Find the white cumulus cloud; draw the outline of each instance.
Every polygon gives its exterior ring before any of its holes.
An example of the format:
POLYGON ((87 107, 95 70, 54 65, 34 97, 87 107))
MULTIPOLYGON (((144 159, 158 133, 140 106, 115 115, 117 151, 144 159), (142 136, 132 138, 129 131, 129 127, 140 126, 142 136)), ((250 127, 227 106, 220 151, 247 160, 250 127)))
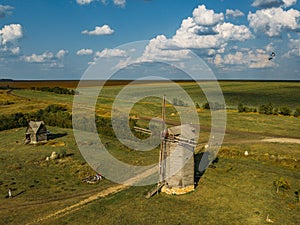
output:
POLYGON ((18 55, 20 52, 20 47, 13 47, 11 48, 10 49, 11 53, 14 55, 18 55))
POLYGON ((110 49, 106 48, 101 51, 97 51, 95 52, 93 60, 87 64, 93 65, 99 58, 112 58, 117 57, 122 58, 121 62, 124 58, 128 58, 126 51, 119 49, 110 49))
POLYGON ((96 26, 95 29, 90 31, 86 30, 85 30, 81 32, 82 34, 93 35, 110 35, 114 33, 114 30, 112 29, 107 25, 104 25, 100 27, 98 26, 96 26))
POLYGON ((76 2, 80 5, 84 5, 89 4, 93 1, 95 0, 76 0, 76 2))
MULTIPOLYGON (((108 0, 76 0, 76 2, 80 5, 87 5, 91 3, 92 2, 99 1, 103 4, 106 5, 108 4, 108 0)), ((112 0, 113 4, 120 7, 125 7, 126 5, 126 0, 112 0)))
POLYGON ((229 41, 244 41, 248 39, 252 38, 251 31, 244 25, 236 25, 229 23, 223 21, 224 18, 222 13, 220 14, 216 13, 212 10, 207 10, 205 6, 200 6, 195 9, 193 13, 194 17, 189 17, 183 20, 180 28, 176 32, 172 39, 177 43, 177 45, 183 48, 193 48, 197 49, 210 48, 222 48, 226 46, 229 41), (200 8, 202 13, 198 13, 200 8), (203 21, 200 24, 199 21, 203 21))
POLYGON ((243 17, 244 15, 245 14, 241 11, 237 9, 235 10, 230 9, 226 9, 226 16, 227 18, 232 17, 243 17))
POLYGON ((19 39, 23 36, 22 27, 20 24, 11 24, 9 25, 5 25, 0 31, 1 43, 4 45, 8 43, 8 42, 12 42, 12 43, 19 39))
POLYGON ((23 35, 22 26, 19 24, 9 24, 11 25, 6 25, 1 29, 0 30, 0 51, 4 52, 9 54, 16 55, 20 53, 20 48, 18 45, 18 40, 23 37, 23 35))
POLYGON ((297 3, 297 0, 283 0, 284 5, 285 7, 289 7, 297 3))
POLYGON ((288 58, 295 57, 300 57, 300 39, 290 39, 289 43, 289 47, 290 49, 284 56, 288 58))
POLYGON ((113 0, 113 3, 118 6, 121 7, 125 7, 126 3, 126 0, 113 0))
POLYGON ((163 35, 158 35, 156 38, 152 39, 146 47, 142 57, 138 60, 143 61, 161 61, 159 60, 168 61, 177 61, 189 58, 190 52, 190 50, 186 49, 182 49, 176 46, 177 44, 173 41, 169 39, 168 39, 163 35))
POLYGON ((64 67, 63 60, 66 54, 68 54, 68 51, 63 49, 61 49, 55 54, 51 52, 48 51, 41 54, 37 54, 33 53, 32 55, 22 57, 22 60, 29 63, 35 63, 47 65, 51 67, 64 67))
POLYGON ((279 36, 283 30, 295 30, 299 28, 299 24, 298 23, 300 16, 300 11, 294 9, 290 9, 286 11, 281 8, 267 8, 269 9, 264 9, 256 11, 255 13, 251 13, 251 11, 248 15, 249 25, 253 28, 255 32, 262 32, 266 34, 271 37, 274 36, 279 36))
POLYGON ((95 57, 105 58, 118 57, 125 57, 127 56, 126 51, 119 49, 109 49, 105 48, 104 50, 95 52, 95 57))
POLYGON ((244 41, 248 39, 252 38, 252 35, 248 28, 244 25, 236 25, 229 23, 225 22, 227 23, 218 24, 215 29, 218 33, 218 37, 219 35, 221 39, 228 40, 244 41))
POLYGON ((81 49, 77 51, 76 54, 79 55, 89 55, 93 54, 93 50, 91 49, 81 49))
POLYGON ((205 5, 201 5, 197 7, 199 8, 194 9, 193 14, 194 21, 199 25, 202 26, 213 26, 220 22, 224 20, 224 14, 222 13, 216 13, 212 10, 208 10, 205 5))
POLYGON ((24 56, 23 58, 25 62, 34 63, 43 63, 54 59, 54 54, 51 52, 45 52, 39 55, 35 54, 35 53, 29 56, 24 56))
POLYGON ((159 35, 150 41, 144 52, 142 59, 147 59, 153 61, 163 59, 163 60, 174 61, 184 60, 190 57, 191 53, 189 49, 196 51, 199 55, 207 57, 212 57, 218 54, 223 54, 228 44, 233 41, 244 41, 253 38, 253 36, 249 28, 244 25, 236 25, 228 22, 224 22, 224 13, 217 13, 210 9, 207 9, 205 5, 201 5, 194 9, 192 18, 191 16, 183 20, 179 29, 178 29, 173 37, 169 38, 163 35, 159 35))
POLYGON ((14 7, 7 5, 0 5, 0 18, 3 18, 10 14, 11 14, 11 12, 14 8, 14 7))
POLYGON ((254 3, 253 1, 252 6, 262 8, 268 8, 284 6, 285 7, 289 7, 295 4, 296 4, 297 0, 254 0, 254 3))
POLYGON ((69 51, 62 49, 58 51, 56 55, 57 58, 60 59, 64 58, 65 55, 69 53, 67 52, 69 51))
POLYGON ((270 67, 275 66, 275 63, 271 60, 268 59, 269 55, 268 52, 267 53, 265 49, 258 49, 254 50, 250 49, 239 49, 241 50, 236 50, 235 52, 227 54, 223 56, 221 54, 217 54, 214 59, 214 61, 213 61, 215 65, 221 67, 230 65, 231 66, 239 67, 256 68, 256 69, 270 67))

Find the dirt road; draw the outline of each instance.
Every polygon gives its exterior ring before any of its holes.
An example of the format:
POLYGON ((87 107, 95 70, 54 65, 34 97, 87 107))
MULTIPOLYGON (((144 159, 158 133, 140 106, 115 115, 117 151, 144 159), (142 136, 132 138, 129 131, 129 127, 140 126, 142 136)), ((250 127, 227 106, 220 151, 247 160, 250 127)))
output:
POLYGON ((278 143, 291 143, 300 144, 300 139, 288 138, 266 138, 261 141, 267 142, 278 143))
POLYGON ((33 221, 29 223, 26 225, 39 224, 44 221, 49 220, 52 218, 57 218, 68 214, 75 211, 79 210, 83 207, 92 202, 100 198, 102 198, 112 194, 114 194, 129 188, 130 186, 147 177, 157 172, 158 169, 157 166, 153 166, 153 167, 138 175, 124 182, 126 184, 118 184, 112 187, 110 187, 96 194, 94 194, 72 205, 71 205, 59 210, 40 218, 36 219, 33 221))

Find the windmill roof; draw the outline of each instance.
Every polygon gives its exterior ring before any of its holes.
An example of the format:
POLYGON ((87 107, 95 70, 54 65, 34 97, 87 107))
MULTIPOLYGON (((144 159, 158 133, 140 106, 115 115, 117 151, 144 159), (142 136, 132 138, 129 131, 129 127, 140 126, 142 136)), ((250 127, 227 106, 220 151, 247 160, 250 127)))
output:
POLYGON ((193 126, 189 124, 183 124, 183 125, 171 127, 172 128, 168 128, 168 132, 174 135, 175 136, 179 136, 186 139, 194 139, 196 136, 196 128, 193 126))

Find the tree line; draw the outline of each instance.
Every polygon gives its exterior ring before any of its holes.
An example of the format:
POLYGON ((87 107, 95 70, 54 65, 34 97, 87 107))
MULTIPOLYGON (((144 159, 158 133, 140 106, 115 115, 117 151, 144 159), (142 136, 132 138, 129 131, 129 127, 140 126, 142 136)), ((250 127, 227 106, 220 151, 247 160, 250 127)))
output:
MULTIPOLYGON (((72 113, 68 112, 66 106, 61 105, 57 104, 48 105, 45 109, 41 109, 35 112, 27 113, 20 113, 22 112, 6 115, 0 115, 0 131, 5 130, 22 127, 27 127, 29 122, 33 120, 36 121, 44 121, 45 125, 54 126, 64 128, 73 128, 72 119, 72 113)), ((84 115, 82 115, 78 121, 75 128, 79 128, 81 130, 89 131, 93 130, 94 125, 96 124, 96 128, 98 133, 109 137, 116 137, 111 122, 111 118, 101 117, 97 115, 95 117, 95 122, 91 120, 84 115)), ((129 118, 129 125, 132 132, 134 132, 134 126, 136 126, 137 120, 129 118)), ((117 123, 117 129, 122 129, 128 121, 124 119, 117 123)), ((124 132, 124 138, 126 138, 128 134, 124 132)))
POLYGON ((28 113, 24 113, 20 112, 12 114, 6 115, 0 115, 0 130, 6 130, 20 127, 24 127, 28 126, 28 122, 32 120, 42 120, 44 121, 46 125, 62 127, 63 128, 71 128, 72 126, 72 122, 71 115, 67 110, 65 106, 59 105, 50 105, 45 108, 46 109, 41 109, 35 112, 28 113))
POLYGON ((241 103, 238 106, 238 112, 242 113, 243 112, 257 112, 257 110, 260 114, 273 115, 277 115, 292 116, 299 117, 300 115, 300 106, 293 110, 290 108, 286 106, 278 107, 274 107, 272 104, 272 103, 260 105, 258 109, 254 107, 253 108, 245 106, 241 103))
POLYGON ((61 94, 72 95, 78 94, 78 92, 72 89, 69 89, 61 87, 52 87, 54 88, 48 87, 31 87, 31 90, 35 90, 45 92, 52 92, 57 94, 61 94))

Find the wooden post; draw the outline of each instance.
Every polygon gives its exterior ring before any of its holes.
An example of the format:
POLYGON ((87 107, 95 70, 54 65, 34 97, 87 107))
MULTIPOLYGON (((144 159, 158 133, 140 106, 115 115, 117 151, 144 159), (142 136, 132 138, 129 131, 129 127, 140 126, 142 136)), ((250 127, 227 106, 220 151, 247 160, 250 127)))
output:
POLYGON ((165 181, 166 165, 166 139, 165 134, 166 136, 165 118, 165 109, 166 101, 166 97, 164 94, 163 98, 162 107, 162 123, 161 140, 160 150, 159 161, 159 183, 163 183, 165 181))

